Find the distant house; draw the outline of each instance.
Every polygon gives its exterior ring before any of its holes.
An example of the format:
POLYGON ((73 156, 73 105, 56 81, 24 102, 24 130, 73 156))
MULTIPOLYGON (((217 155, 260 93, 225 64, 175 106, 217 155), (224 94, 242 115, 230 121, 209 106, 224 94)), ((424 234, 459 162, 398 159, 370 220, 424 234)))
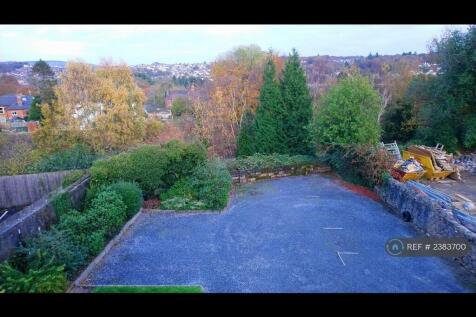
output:
POLYGON ((147 115, 151 117, 156 117, 162 119, 170 119, 172 118, 172 114, 170 109, 162 109, 156 106, 152 105, 144 105, 144 110, 147 115))
POLYGON ((188 97, 188 91, 186 90, 178 90, 174 91, 167 91, 165 95, 165 107, 169 109, 171 108, 174 100, 179 97, 186 98, 188 97))
POLYGON ((158 111, 157 115, 159 118, 167 120, 168 119, 172 119, 172 115, 171 110, 167 109, 166 110, 162 110, 158 111))
POLYGON ((0 121, 3 122, 10 121, 14 121, 20 119, 26 119, 32 103, 33 97, 29 95, 13 94, 8 94, 0 96, 0 121))

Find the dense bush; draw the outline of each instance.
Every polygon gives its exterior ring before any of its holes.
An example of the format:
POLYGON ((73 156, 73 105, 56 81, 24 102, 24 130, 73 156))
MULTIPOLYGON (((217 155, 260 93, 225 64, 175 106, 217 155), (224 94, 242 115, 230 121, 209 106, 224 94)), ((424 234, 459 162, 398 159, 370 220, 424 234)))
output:
POLYGON ((67 281, 63 266, 55 265, 53 258, 49 258, 43 252, 38 252, 36 262, 25 271, 20 270, 13 266, 11 263, 7 262, 0 264, 0 292, 17 293, 53 293, 64 292, 67 286, 67 281))
POLYGON ((51 201, 55 213, 58 219, 59 219, 72 210, 72 204, 68 193, 65 192, 63 193, 55 195, 51 201))
POLYGON ((391 159, 386 150, 372 145, 348 145, 346 146, 329 146, 320 149, 319 158, 328 164, 345 179, 351 182, 359 184, 371 188, 382 183, 388 174, 391 167, 391 159))
POLYGON ((268 169, 272 169, 282 167, 300 166, 303 165, 316 163, 317 161, 315 157, 306 155, 298 155, 276 154, 269 155, 257 154, 253 154, 255 155, 245 157, 241 157, 236 159, 229 159, 225 160, 225 164, 230 172, 241 171, 246 171, 268 169))
POLYGON ((125 181, 136 182, 145 193, 149 196, 155 196, 171 187, 176 181, 182 177, 190 175, 194 167, 204 162, 206 158, 206 152, 204 148, 198 144, 187 144, 177 141, 172 141, 162 146, 158 146, 148 145, 142 146, 130 152, 117 155, 106 160, 96 161, 91 168, 91 186, 96 187, 112 183, 121 180, 125 181))
MULTIPOLYGON (((26 242, 25 245, 17 249, 17 258, 24 256, 24 261, 29 265, 34 265, 35 262, 38 261, 37 256, 38 252, 43 251, 53 259, 53 264, 59 266, 64 264, 64 269, 68 276, 68 278, 72 278, 75 272, 85 264, 87 260, 88 251, 84 246, 74 243, 70 236, 64 231, 53 228, 26 242)), ((24 266, 17 263, 17 266, 24 266)))
POLYGON ((106 190, 100 192, 92 201, 90 207, 81 213, 77 211, 71 211, 63 217, 57 226, 59 230, 64 230, 73 241, 78 244, 87 248, 90 255, 95 255, 102 250, 107 240, 118 232, 126 220, 126 206, 122 201, 120 195, 113 191, 106 190))
POLYGON ((121 198, 121 199, 126 206, 126 212, 127 218, 134 216, 140 209, 142 205, 143 201, 142 192, 139 187, 136 183, 132 183, 120 181, 111 185, 106 188, 106 190, 116 192, 121 198))
POLYGON ((228 200, 229 191, 231 190, 232 178, 225 165, 219 161, 209 161, 196 167, 191 175, 183 178, 177 182, 166 192, 161 195, 162 202, 161 209, 176 209, 180 210, 189 209, 222 209, 226 207, 228 200))
POLYGON ((77 144, 70 148, 60 151, 49 156, 32 165, 29 170, 31 173, 49 172, 65 170, 85 169, 90 167, 92 164, 98 157, 91 148, 85 145, 77 144))

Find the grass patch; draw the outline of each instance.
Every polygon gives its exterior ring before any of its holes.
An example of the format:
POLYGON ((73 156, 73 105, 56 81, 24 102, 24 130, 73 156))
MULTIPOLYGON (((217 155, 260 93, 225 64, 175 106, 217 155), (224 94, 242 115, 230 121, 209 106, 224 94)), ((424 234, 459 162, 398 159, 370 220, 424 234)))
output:
POLYGON ((99 286, 93 288, 91 292, 94 293, 203 293, 203 288, 200 286, 99 286))

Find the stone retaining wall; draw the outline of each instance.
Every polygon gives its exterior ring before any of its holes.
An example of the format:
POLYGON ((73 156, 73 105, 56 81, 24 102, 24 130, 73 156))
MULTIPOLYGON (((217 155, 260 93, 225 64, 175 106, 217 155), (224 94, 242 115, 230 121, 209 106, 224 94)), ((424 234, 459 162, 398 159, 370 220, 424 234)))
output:
MULTIPOLYGON (((56 215, 53 208, 50 197, 45 196, 37 201, 21 210, 0 223, 0 261, 6 260, 9 256, 19 244, 22 239, 26 239, 34 236, 43 230, 48 229, 50 225, 57 221, 56 215)), ((84 199, 89 182, 89 177, 85 177, 71 185, 66 190, 71 200, 72 206, 76 208, 80 207, 84 199)))
POLYGON ((232 173, 233 179, 233 183, 246 183, 253 182, 259 180, 270 179, 289 176, 303 175, 307 175, 317 173, 329 172, 332 169, 328 168, 330 167, 313 164, 305 165, 293 167, 281 167, 273 169, 268 169, 245 171, 237 171, 232 173))
POLYGON ((471 250, 466 256, 455 258, 463 267, 476 274, 476 234, 461 224, 454 216, 451 210, 443 208, 438 203, 427 196, 408 185, 399 182, 393 179, 389 179, 383 186, 375 188, 377 193, 385 204, 397 215, 410 222, 420 231, 429 236, 444 237, 460 237, 465 239, 471 246, 471 250))

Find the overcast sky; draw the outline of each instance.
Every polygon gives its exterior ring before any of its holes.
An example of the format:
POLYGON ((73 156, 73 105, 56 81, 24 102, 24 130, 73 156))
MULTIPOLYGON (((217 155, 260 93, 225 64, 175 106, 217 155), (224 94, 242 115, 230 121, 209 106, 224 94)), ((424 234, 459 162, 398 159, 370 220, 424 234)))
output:
POLYGON ((41 59, 48 60, 63 60, 79 59, 91 63, 97 63, 103 58, 110 58, 133 65, 143 63, 161 62, 166 63, 213 61, 218 55, 238 45, 256 44, 265 50, 271 48, 286 55, 294 46, 302 56, 327 55, 347 56, 352 55, 366 55, 370 53, 393 54, 411 51, 421 53, 427 52, 428 43, 435 37, 440 37, 446 29, 467 29, 462 25, 453 26, 445 25, 0 25, 0 61, 28 61, 41 59))

